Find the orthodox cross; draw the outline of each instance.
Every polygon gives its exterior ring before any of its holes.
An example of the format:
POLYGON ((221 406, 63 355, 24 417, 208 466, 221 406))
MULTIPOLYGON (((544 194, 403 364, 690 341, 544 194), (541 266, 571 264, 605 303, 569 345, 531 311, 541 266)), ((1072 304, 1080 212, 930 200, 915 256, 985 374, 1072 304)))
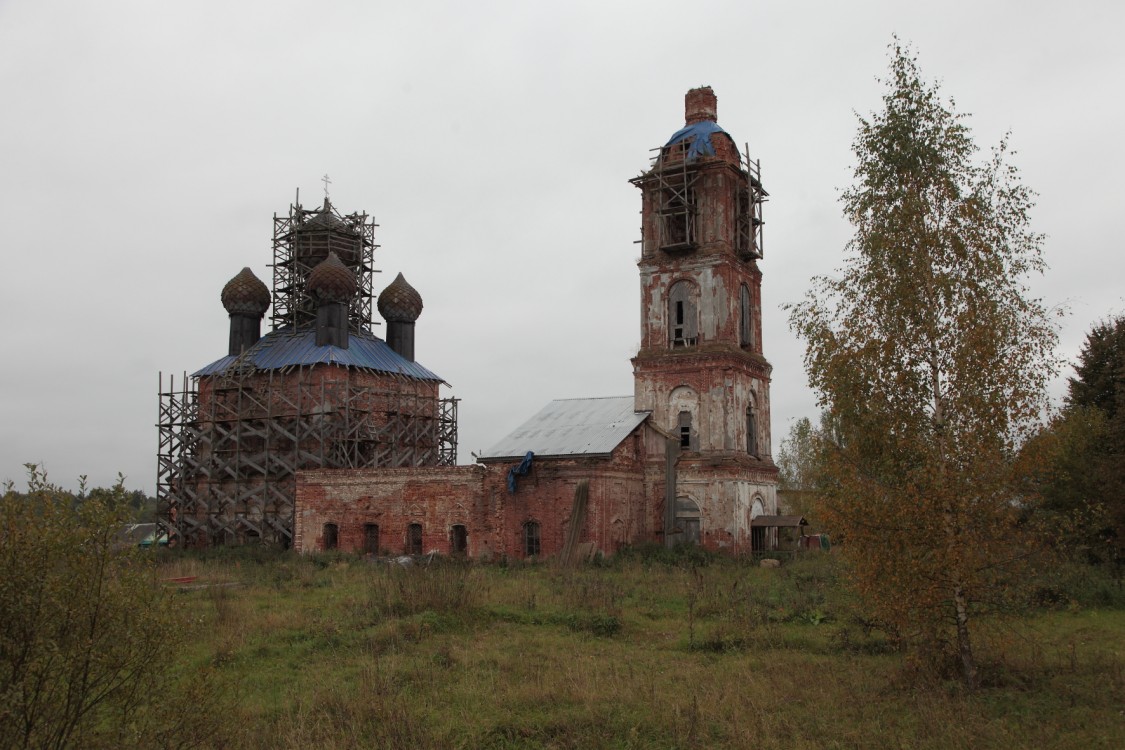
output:
POLYGON ((324 184, 325 199, 329 198, 329 192, 328 187, 331 181, 327 173, 320 179, 324 184))

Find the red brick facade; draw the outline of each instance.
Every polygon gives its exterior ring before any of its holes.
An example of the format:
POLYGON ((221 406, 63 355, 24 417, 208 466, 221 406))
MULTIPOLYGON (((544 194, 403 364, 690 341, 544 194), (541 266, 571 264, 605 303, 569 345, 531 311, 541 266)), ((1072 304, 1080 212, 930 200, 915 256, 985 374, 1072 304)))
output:
POLYGON ((516 493, 508 492, 508 472, 518 461, 500 461, 470 466, 435 468, 306 471, 298 473, 295 547, 302 551, 326 550, 325 525, 334 525, 338 550, 365 553, 371 527, 378 527, 380 554, 409 553, 409 525, 421 525, 422 551, 454 555, 455 526, 465 527, 465 554, 474 557, 526 557, 526 525, 538 524, 539 556, 552 556, 562 549, 569 527, 578 482, 589 481, 587 510, 578 542, 591 542, 604 553, 613 553, 626 544, 656 539, 660 524, 659 509, 646 499, 643 462, 646 429, 642 424, 606 458, 548 458, 533 460, 529 474, 517 478, 516 493))

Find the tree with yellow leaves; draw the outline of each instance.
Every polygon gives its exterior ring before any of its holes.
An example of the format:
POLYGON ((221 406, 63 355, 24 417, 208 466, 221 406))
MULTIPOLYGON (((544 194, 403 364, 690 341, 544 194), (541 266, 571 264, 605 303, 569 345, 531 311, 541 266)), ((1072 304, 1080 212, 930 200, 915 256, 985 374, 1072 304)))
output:
POLYGON ((836 429, 824 454, 822 497, 827 526, 841 542, 853 583, 872 615, 909 644, 956 665, 967 686, 978 683, 973 634, 978 615, 1010 603, 1035 547, 1020 540, 1025 532, 1012 460, 1044 410, 1046 383, 1055 370, 1056 331, 1042 303, 1029 294, 1026 278, 1042 271, 1042 236, 1028 227, 1033 197, 1009 162, 1006 139, 981 164, 964 118, 933 84, 924 83, 912 52, 895 40, 882 110, 861 121, 855 141, 855 183, 841 194, 845 213, 856 229, 838 277, 817 277, 803 302, 790 306, 790 324, 806 343, 805 362, 810 381, 836 429))

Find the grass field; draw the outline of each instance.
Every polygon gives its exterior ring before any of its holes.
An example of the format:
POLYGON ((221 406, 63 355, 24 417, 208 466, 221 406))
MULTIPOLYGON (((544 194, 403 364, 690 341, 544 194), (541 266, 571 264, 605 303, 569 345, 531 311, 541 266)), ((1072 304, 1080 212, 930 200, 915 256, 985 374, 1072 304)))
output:
POLYGON ((194 578, 192 583, 167 583, 186 622, 184 646, 176 649, 176 675, 207 675, 208 690, 192 701, 199 732, 215 746, 306 748, 920 748, 1117 748, 1125 745, 1125 609, 1113 582, 1086 583, 1081 597, 1050 595, 1051 606, 1010 621, 992 620, 977 640, 986 686, 974 693, 918 670, 878 632, 866 630, 856 607, 838 583, 834 558, 818 554, 775 569, 697 557, 625 556, 603 565, 564 570, 548 565, 470 565, 441 560, 409 568, 344 556, 304 557, 259 550, 215 555, 171 555, 160 562, 162 578, 194 578))

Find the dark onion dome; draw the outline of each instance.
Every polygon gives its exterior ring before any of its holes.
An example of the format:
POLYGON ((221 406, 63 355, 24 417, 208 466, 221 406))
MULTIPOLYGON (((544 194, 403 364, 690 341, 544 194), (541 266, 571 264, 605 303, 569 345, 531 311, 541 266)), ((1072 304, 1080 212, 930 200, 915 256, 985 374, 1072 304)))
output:
POLYGON ((253 273, 249 267, 245 267, 224 286, 221 293, 222 304, 229 314, 239 314, 254 315, 262 317, 270 305, 271 298, 269 290, 263 282, 253 273))
POLYGON ((357 289, 357 284, 354 273, 343 264, 335 252, 329 252, 327 258, 319 263, 309 274, 306 284, 306 288, 309 294, 321 301, 330 302, 347 303, 355 296, 357 289))
POLYGON ((377 309, 386 321, 393 322, 411 323, 415 322, 422 312, 423 304, 420 294, 408 283, 400 272, 396 277, 378 296, 377 309))

